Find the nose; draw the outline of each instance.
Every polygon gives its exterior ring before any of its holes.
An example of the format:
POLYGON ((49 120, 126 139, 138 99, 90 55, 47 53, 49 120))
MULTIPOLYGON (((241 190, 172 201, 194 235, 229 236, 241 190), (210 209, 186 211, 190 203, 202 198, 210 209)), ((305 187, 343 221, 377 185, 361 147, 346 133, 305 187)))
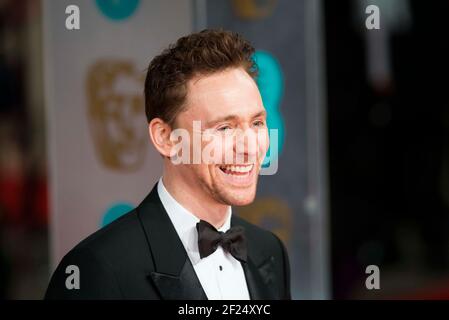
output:
POLYGON ((238 131, 235 137, 234 151, 236 158, 236 164, 254 163, 257 161, 258 149, 258 136, 256 131, 251 128, 247 128, 243 130, 238 130, 238 131))

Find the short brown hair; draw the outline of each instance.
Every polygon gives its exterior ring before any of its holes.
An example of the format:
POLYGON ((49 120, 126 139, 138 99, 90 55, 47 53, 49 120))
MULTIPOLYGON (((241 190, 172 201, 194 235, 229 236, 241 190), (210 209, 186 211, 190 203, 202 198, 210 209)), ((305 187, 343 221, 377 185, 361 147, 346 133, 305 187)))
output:
POLYGON ((154 118, 160 118, 171 126, 173 125, 176 117, 182 110, 187 94, 187 82, 197 75, 205 75, 221 71, 231 67, 242 67, 254 80, 257 75, 257 68, 252 56, 255 50, 248 42, 236 33, 228 31, 207 29, 181 38, 174 44, 170 46, 152 60, 148 68, 145 83, 145 110, 148 123, 154 118))

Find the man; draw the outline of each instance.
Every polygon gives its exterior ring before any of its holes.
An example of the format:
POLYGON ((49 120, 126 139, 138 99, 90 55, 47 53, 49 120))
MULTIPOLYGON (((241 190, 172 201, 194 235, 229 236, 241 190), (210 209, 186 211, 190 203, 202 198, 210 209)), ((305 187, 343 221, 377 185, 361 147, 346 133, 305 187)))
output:
POLYGON ((283 245, 274 234, 259 228, 233 215, 231 206, 247 205, 255 199, 258 175, 269 144, 266 126, 266 114, 255 80, 256 70, 252 56, 255 49, 237 34, 225 31, 205 30, 179 39, 175 44, 153 59, 148 69, 145 85, 145 106, 151 142, 163 158, 163 175, 146 199, 135 209, 92 235, 79 244, 65 256, 52 277, 45 297, 50 299, 290 299, 290 282, 288 255, 283 245), (79 288, 66 287, 68 266, 77 266, 80 277, 79 288))

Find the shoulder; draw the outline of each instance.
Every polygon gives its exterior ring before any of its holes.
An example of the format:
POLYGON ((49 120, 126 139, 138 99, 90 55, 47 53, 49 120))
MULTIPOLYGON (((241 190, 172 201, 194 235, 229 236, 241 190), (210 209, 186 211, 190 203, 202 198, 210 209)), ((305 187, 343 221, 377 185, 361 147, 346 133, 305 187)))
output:
POLYGON ((146 235, 142 226, 137 210, 135 209, 92 234, 83 240, 78 244, 64 257, 63 261, 68 258, 80 260, 88 260, 88 262, 102 265, 115 273, 120 273, 124 270, 128 269, 130 265, 138 268, 144 264, 151 265, 146 235))
POLYGON ((116 251, 125 247, 134 242, 139 242, 144 239, 144 236, 139 218, 136 209, 135 209, 127 213, 126 214, 95 232, 77 244, 71 251, 85 251, 100 252, 106 256, 114 255, 116 251))
POLYGON ((245 230, 245 232, 250 250, 257 253, 255 256, 258 257, 258 260, 262 260, 272 256, 281 256, 285 254, 285 248, 282 242, 277 235, 270 231, 264 229, 251 223, 240 217, 235 216, 233 219, 233 224, 242 226, 245 230))
POLYGON ((133 210, 84 239, 65 255, 59 263, 51 279, 46 294, 46 299, 73 299, 108 298, 116 298, 121 297, 121 280, 133 272, 137 273, 145 265, 150 265, 145 235, 140 224, 139 218, 136 210, 133 210), (66 290, 65 283, 68 276, 68 268, 75 266, 81 276, 81 282, 82 290, 66 290))

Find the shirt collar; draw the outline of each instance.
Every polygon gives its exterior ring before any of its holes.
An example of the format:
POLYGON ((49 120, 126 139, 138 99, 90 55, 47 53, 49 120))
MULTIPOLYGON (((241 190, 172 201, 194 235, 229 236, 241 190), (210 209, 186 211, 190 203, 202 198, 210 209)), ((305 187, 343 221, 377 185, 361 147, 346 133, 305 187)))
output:
MULTIPOLYGON (((159 197, 171 221, 189 256, 193 255, 196 262, 199 258, 196 224, 201 220, 195 216, 195 215, 185 208, 168 192, 164 185, 161 177, 158 182, 157 189, 159 197)), ((228 211, 226 219, 222 227, 217 230, 219 231, 225 232, 230 228, 232 212, 231 206, 228 206, 228 211)))

